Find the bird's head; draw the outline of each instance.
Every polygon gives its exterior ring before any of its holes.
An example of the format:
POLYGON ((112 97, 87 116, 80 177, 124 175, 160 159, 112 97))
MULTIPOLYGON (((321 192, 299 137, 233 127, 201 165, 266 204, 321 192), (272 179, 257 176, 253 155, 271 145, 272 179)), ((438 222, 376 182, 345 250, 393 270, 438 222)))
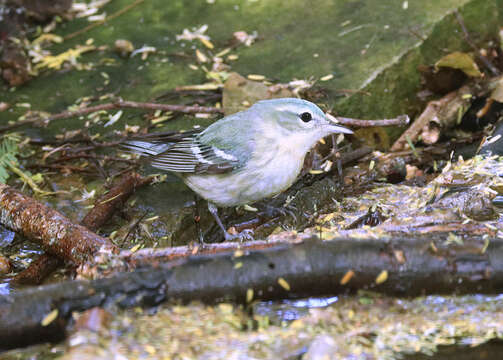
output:
POLYGON ((336 118, 329 114, 326 114, 315 104, 305 100, 294 98, 280 98, 282 99, 265 100, 257 102, 250 110, 254 108, 261 113, 260 117, 265 127, 270 129, 271 132, 280 131, 281 134, 276 134, 286 140, 291 139, 297 141, 303 139, 311 146, 322 138, 330 134, 338 133, 353 134, 351 130, 337 124, 336 118))

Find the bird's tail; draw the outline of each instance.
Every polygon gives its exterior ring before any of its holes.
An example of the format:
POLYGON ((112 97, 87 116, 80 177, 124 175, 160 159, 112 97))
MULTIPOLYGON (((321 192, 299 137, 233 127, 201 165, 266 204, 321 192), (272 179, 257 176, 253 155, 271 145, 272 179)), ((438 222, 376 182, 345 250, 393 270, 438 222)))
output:
POLYGON ((136 137, 121 143, 121 147, 125 149, 129 152, 135 153, 141 156, 148 157, 152 157, 160 154, 168 150, 176 144, 188 139, 192 136, 200 131, 195 130, 180 132, 164 132, 154 133, 136 136, 136 137))

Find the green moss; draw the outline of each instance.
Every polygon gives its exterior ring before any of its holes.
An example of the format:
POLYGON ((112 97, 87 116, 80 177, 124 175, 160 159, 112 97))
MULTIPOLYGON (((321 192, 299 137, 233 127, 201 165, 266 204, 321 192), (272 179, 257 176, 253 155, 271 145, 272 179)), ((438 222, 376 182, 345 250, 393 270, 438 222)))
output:
MULTIPOLYGON (((142 3, 109 22, 52 48, 56 54, 92 38, 97 46, 107 45, 111 48, 116 39, 123 38, 131 40, 136 48, 146 45, 156 47, 158 52, 144 61, 138 56, 124 60, 110 50, 85 54, 79 61, 96 65, 91 71, 48 72, 13 92, 3 88, 1 96, 4 102, 30 102, 33 109, 57 112, 74 103, 77 98, 115 91, 122 97, 139 101, 150 100, 177 86, 205 82, 203 71, 190 70, 187 65, 196 62, 193 46, 208 51, 199 41, 183 43, 174 40, 185 29, 209 24, 207 33, 216 47, 213 53, 225 47, 235 31, 258 31, 260 39, 254 46, 237 49, 240 59, 232 64, 233 69, 243 74, 258 73, 278 81, 286 82, 296 78, 320 77, 332 73, 335 79, 320 83, 332 93, 331 104, 339 89, 364 89, 372 95, 357 94, 338 103, 338 112, 348 116, 373 117, 391 116, 414 109, 414 95, 419 86, 418 64, 434 62, 446 48, 452 50, 462 48, 464 43, 457 24, 451 12, 459 7, 469 29, 477 41, 486 39, 497 30, 497 6, 502 0, 456 0, 408 2, 408 8, 404 10, 402 0, 375 2, 358 0, 318 1, 315 7, 300 0, 286 2, 274 1, 248 1, 240 3, 224 0, 215 3, 155 0, 142 3), (105 59, 114 59, 115 66, 99 65, 105 59), (101 72, 106 72, 110 78, 109 84, 105 85, 101 72), (172 55, 184 51, 190 57, 186 59, 172 55), (428 37, 424 42, 418 37, 428 37)), ((57 32, 62 35, 71 34, 87 25, 86 20, 78 19, 60 27, 57 32)), ((104 7, 109 15, 131 4, 126 0, 117 0, 104 7)), ((74 119, 66 121, 65 126, 78 128, 82 122, 74 119)), ((2 119, 15 119, 20 110, 6 116, 2 119)))

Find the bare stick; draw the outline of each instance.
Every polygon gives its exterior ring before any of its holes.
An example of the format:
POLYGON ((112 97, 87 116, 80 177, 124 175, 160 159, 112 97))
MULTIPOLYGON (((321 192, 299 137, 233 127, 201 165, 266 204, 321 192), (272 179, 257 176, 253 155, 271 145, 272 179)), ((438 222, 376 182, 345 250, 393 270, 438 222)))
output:
POLYGON ((94 206, 84 218, 80 224, 93 231, 97 230, 107 222, 115 212, 119 208, 123 206, 125 202, 137 188, 152 182, 153 178, 149 177, 145 178, 136 173, 130 173, 125 176, 108 192, 103 196, 97 200, 94 206))
POLYGON ((52 121, 84 115, 98 111, 126 108, 169 111, 191 114, 192 113, 223 113, 223 110, 215 107, 190 106, 182 105, 161 104, 153 103, 146 103, 120 100, 115 102, 102 104, 94 106, 88 107, 73 111, 66 111, 47 117, 31 117, 7 126, 0 127, 0 133, 7 131, 29 124, 42 123, 45 127, 52 121))
POLYGON ((500 72, 487 58, 480 53, 480 50, 472 40, 461 15, 456 10, 455 14, 458 22, 463 32, 465 40, 475 52, 476 55, 483 64, 491 71, 494 76, 499 76, 500 72))
POLYGON ((143 0, 136 0, 136 1, 120 10, 107 17, 103 20, 94 23, 87 26, 82 29, 79 30, 64 37, 64 40, 68 40, 73 38, 92 29, 101 25, 108 21, 109 21, 123 14, 134 7, 145 1, 143 0))
POLYGON ((328 116, 334 118, 337 123, 348 126, 357 127, 372 127, 395 126, 404 126, 408 124, 410 120, 408 115, 401 115, 395 118, 390 119, 374 120, 367 120, 348 118, 339 116, 335 117, 329 113, 328 116))

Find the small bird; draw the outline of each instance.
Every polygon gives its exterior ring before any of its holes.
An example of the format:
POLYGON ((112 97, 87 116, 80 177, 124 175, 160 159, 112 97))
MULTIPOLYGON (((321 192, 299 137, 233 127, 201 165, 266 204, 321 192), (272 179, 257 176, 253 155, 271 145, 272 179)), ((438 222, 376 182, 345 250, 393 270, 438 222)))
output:
POLYGON ((227 232, 218 215, 217 207, 229 207, 249 204, 279 194, 291 186, 301 171, 307 152, 321 139, 330 134, 338 133, 353 134, 351 130, 336 124, 336 119, 329 114, 324 114, 320 108, 311 102, 295 98, 276 99, 259 101, 246 110, 224 117, 202 131, 194 130, 181 133, 155 133, 147 135, 140 140, 129 140, 123 145, 128 149, 147 158, 148 162, 155 168, 176 173, 195 192, 208 201, 208 209, 224 233, 225 240, 252 238, 249 229, 233 236, 227 232))

